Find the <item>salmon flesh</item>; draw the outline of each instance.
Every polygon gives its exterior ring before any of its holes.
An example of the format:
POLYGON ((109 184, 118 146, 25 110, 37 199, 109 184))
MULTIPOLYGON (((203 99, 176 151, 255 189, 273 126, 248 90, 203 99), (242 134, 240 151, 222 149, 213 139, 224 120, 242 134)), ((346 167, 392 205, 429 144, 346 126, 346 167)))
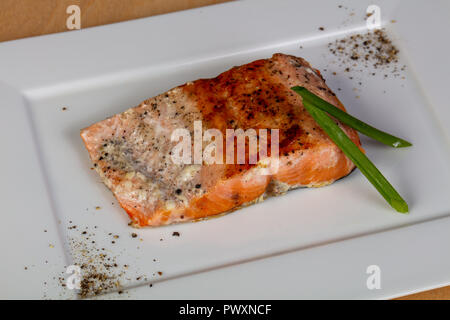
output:
MULTIPOLYGON (((202 79, 187 83, 144 101, 139 105, 81 130, 81 135, 96 170, 105 184, 113 193, 122 207, 128 214, 134 226, 158 226, 200 219, 234 210, 243 206, 258 202, 270 196, 279 195, 297 187, 318 187, 327 185, 349 174, 356 167, 330 139, 303 107, 302 98, 289 88, 296 86, 302 86, 337 107, 345 111, 344 107, 333 92, 328 88, 321 74, 302 58, 283 54, 275 54, 269 59, 262 59, 229 70, 212 79, 202 79), (183 128, 194 134, 194 123, 200 120, 202 133, 209 129, 217 129, 225 138, 227 129, 255 129, 260 140, 260 129, 278 129, 278 162, 277 171, 261 173, 261 157, 256 164, 242 163, 173 163, 173 149, 179 142, 171 138, 175 129, 183 128)), ((354 143, 361 148, 357 132, 342 123, 337 122, 354 143)))

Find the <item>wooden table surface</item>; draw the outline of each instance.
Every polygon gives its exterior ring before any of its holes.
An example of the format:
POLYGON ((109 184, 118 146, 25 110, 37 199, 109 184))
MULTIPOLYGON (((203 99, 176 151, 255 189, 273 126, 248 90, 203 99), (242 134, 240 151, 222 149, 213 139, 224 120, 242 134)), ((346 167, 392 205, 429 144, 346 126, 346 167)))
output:
MULTIPOLYGON (((67 17, 66 8, 70 5, 78 5, 81 10, 81 28, 85 28, 100 25, 155 15, 225 2, 230 0, 0 0, 0 41, 4 41, 51 33, 68 31, 66 24, 67 17)), ((450 286, 398 298, 407 300, 424 299, 441 299, 450 300, 450 286)))

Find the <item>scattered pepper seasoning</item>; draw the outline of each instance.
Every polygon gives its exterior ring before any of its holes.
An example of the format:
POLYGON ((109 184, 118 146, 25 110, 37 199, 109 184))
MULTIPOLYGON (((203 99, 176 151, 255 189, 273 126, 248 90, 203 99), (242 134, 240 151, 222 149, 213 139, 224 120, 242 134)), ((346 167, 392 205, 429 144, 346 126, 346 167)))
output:
MULTIPOLYGON (((385 29, 375 29, 377 30, 352 35, 346 38, 338 39, 334 42, 329 42, 328 47, 329 51, 336 57, 340 67, 346 72, 357 71, 365 73, 368 67, 375 69, 381 69, 395 76, 399 76, 401 71, 405 70, 406 66, 398 67, 398 59, 399 49, 393 43, 386 33, 385 29)), ((334 71, 332 75, 337 75, 334 71)), ((389 77, 385 73, 385 78, 389 77)), ((373 76, 376 74, 371 72, 373 76)))

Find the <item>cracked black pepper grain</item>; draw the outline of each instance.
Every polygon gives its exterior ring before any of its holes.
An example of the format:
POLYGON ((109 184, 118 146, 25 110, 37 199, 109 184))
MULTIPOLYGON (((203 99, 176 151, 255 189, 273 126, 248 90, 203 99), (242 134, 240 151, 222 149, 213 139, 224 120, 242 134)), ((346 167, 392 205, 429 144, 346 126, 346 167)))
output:
MULTIPOLYGON (((396 77, 400 75, 400 72, 405 70, 406 66, 398 67, 399 57, 399 49, 393 43, 384 29, 375 29, 377 30, 352 35, 348 37, 336 40, 328 44, 328 49, 337 59, 338 66, 346 72, 356 71, 365 73, 368 68, 379 69, 385 74, 385 78, 390 74, 396 77)), ((372 77, 377 73, 371 72, 372 77)), ((337 75, 334 71, 332 75, 337 75)))

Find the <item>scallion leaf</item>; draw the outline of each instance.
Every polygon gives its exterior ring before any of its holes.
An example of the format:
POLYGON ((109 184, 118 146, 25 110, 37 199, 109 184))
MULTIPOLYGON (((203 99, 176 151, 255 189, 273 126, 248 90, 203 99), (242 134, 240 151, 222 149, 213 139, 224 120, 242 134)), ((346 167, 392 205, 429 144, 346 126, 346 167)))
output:
POLYGON ((303 104, 305 108, 318 124, 327 134, 331 139, 347 156, 360 170, 392 207, 397 211, 401 213, 408 213, 408 206, 406 202, 398 193, 371 161, 367 157, 350 139, 338 125, 323 111, 308 100, 304 99, 303 104))
POLYGON ((308 101, 315 106, 328 113, 343 123, 351 127, 365 135, 374 139, 384 144, 391 146, 395 148, 408 147, 412 145, 411 143, 407 141, 377 129, 365 123, 336 107, 312 93, 305 88, 300 86, 296 86, 291 89, 303 97, 304 100, 308 101))

